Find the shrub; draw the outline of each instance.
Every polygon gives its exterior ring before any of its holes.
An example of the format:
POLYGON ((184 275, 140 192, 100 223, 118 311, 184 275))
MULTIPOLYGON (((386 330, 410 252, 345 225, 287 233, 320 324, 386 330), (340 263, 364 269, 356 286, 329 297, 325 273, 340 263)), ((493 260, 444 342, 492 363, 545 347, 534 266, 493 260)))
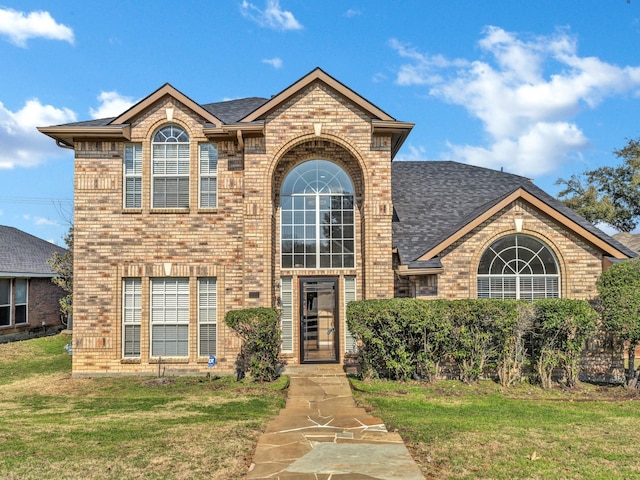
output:
POLYGON ((578 380, 580 354, 587 338, 595 332, 598 314, 586 300, 557 299, 543 299, 534 301, 535 315, 533 342, 533 358, 542 388, 550 388, 554 368, 563 368, 565 372, 568 386, 574 386, 578 380))
POLYGON ((246 370, 256 381, 272 381, 276 379, 279 371, 283 364, 279 359, 279 353, 281 342, 281 335, 279 325, 279 314, 277 310, 272 308, 251 308, 239 310, 229 311, 225 316, 226 324, 237 333, 243 342, 236 364, 240 379, 246 370))

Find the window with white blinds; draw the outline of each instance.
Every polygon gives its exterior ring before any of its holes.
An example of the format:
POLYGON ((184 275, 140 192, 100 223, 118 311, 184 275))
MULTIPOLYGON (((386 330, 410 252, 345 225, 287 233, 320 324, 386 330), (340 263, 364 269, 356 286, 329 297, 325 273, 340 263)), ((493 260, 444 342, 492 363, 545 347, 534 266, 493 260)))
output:
POLYGON ((153 183, 152 202, 153 208, 184 208, 189 207, 189 183, 190 161, 190 149, 189 136, 181 127, 174 125, 169 125, 162 128, 154 135, 152 143, 152 175, 153 183))
POLYGON ((151 357, 184 357, 188 356, 189 316, 189 280, 185 278, 162 278, 151 280, 151 357))
POLYGON ((22 278, 17 278, 15 281, 15 325, 28 323, 27 312, 28 281, 28 279, 22 278))
POLYGON ((126 144, 124 148, 123 169, 124 167, 124 208, 141 208, 142 190, 142 144, 136 143, 134 144, 126 144))
POLYGON ((141 353, 141 342, 140 338, 141 332, 141 305, 142 301, 141 286, 141 279, 137 278, 128 278, 123 279, 122 298, 122 321, 123 325, 122 332, 123 337, 122 339, 123 357, 139 357, 141 353))
POLYGON ((344 278, 344 292, 345 314, 345 351, 348 353, 356 353, 356 339, 354 335, 349 331, 346 321, 346 308, 349 303, 357 299, 356 292, 356 277, 352 276, 348 276, 344 278))
POLYGON ((199 145, 199 206, 202 208, 213 208, 217 207, 217 183, 218 153, 217 144, 213 143, 204 143, 199 145))
POLYGON ((202 356, 217 355, 217 283, 215 278, 201 278, 198 282, 198 355, 202 356))
POLYGON ((281 349, 282 353, 293 353, 293 287, 292 277, 281 277, 281 284, 280 292, 281 296, 281 338, 282 342, 281 349))

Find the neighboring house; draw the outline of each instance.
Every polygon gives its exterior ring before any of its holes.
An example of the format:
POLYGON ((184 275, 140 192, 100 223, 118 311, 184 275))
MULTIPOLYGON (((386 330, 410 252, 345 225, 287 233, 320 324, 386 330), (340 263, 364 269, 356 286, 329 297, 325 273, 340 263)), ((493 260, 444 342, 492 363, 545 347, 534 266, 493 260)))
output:
POLYGON ((414 124, 397 120, 320 69, 316 69, 271 98, 251 98, 201 105, 167 84, 115 118, 39 128, 61 146, 75 149, 75 222, 73 375, 155 373, 161 365, 166 373, 206 372, 211 354, 217 358, 216 371, 233 372, 240 342, 224 323, 225 313, 236 308, 275 306, 281 307, 282 353, 289 363, 341 362, 355 344, 345 325, 345 304, 356 299, 402 296, 456 298, 479 297, 516 298, 566 297, 587 299, 595 296, 595 281, 608 262, 636 255, 522 177, 451 162, 392 162, 414 124))
POLYGON ((56 275, 47 262, 56 251, 61 255, 65 254, 65 249, 9 226, 0 226, 0 342, 4 341, 22 339, 47 333, 61 329, 63 325, 61 320, 59 300, 65 296, 65 292, 50 281, 56 275))
POLYGON ((628 248, 637 253, 640 252, 640 234, 637 233, 621 232, 613 235, 613 238, 620 242, 628 248))

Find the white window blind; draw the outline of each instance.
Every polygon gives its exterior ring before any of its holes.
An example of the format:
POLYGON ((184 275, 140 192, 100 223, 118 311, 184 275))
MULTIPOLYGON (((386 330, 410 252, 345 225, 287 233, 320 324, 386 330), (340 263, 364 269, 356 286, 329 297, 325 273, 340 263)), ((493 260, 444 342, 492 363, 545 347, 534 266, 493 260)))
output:
POLYGON ((190 150, 189 137, 183 129, 175 125, 170 125, 163 128, 154 135, 152 146, 153 207, 157 208, 184 208, 189 207, 189 183, 190 161, 190 150))
POLYGON ((126 144, 124 148, 124 157, 123 161, 124 175, 124 204, 125 208, 141 208, 142 190, 142 146, 139 142, 134 144, 126 144))
POLYGON ((122 342, 123 354, 124 357, 139 357, 141 352, 141 342, 140 338, 141 332, 141 280, 138 278, 128 278, 123 280, 122 307, 123 338, 122 342))
POLYGON ((292 277, 281 277, 281 287, 280 291, 281 295, 281 322, 282 342, 281 351, 284 353, 293 353, 293 302, 292 277))
POLYGON ((185 278, 164 278, 162 279, 152 279, 151 284, 151 357, 169 356, 188 357, 189 307, 189 280, 185 278))
POLYGON ((217 283, 215 278, 204 278, 198 280, 198 322, 199 328, 198 332, 199 356, 217 355, 217 283))
POLYGON ((218 153, 217 144, 213 143, 200 144, 199 161, 200 191, 199 197, 200 207, 205 208, 213 208, 217 207, 217 182, 218 160, 218 153))
POLYGON ((344 278, 344 291, 345 313, 345 349, 347 353, 356 353, 356 339, 354 335, 349 331, 346 321, 346 308, 349 303, 357 299, 356 292, 356 277, 352 276, 348 276, 344 278))

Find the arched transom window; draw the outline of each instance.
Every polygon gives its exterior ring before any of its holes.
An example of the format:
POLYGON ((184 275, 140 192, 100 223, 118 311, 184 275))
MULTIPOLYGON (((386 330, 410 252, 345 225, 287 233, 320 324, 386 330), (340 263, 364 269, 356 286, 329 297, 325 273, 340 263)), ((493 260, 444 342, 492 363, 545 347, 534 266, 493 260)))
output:
POLYGON ((307 161, 297 166, 286 176, 281 189, 281 252, 282 268, 351 268, 355 266, 354 209, 354 189, 351 179, 343 169, 329 161, 320 159, 307 161))
POLYGON ((168 125, 155 132, 152 141, 152 176, 153 180, 152 193, 154 208, 176 208, 189 207, 189 198, 190 140, 188 134, 180 127, 176 125, 168 125))
POLYGON ((520 234, 516 234, 503 237, 492 243, 483 254, 478 268, 477 281, 478 298, 522 299, 531 300, 541 298, 559 298, 560 286, 560 278, 558 264, 552 251, 545 244, 533 237, 520 234))

